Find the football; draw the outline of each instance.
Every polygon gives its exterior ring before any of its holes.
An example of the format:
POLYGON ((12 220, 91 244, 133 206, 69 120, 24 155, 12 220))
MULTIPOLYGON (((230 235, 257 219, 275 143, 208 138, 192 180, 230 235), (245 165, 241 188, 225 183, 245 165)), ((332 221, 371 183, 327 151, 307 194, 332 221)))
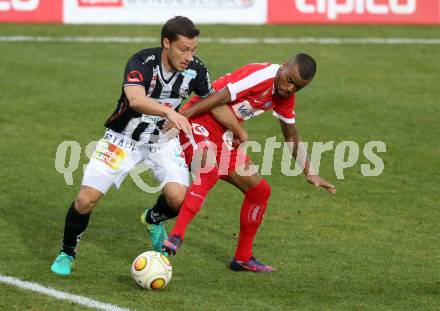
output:
POLYGON ((165 288, 171 279, 172 275, 172 266, 170 261, 167 257, 160 253, 155 251, 148 251, 140 254, 133 262, 131 268, 131 274, 133 279, 140 287, 145 288, 151 290, 159 290, 165 288))

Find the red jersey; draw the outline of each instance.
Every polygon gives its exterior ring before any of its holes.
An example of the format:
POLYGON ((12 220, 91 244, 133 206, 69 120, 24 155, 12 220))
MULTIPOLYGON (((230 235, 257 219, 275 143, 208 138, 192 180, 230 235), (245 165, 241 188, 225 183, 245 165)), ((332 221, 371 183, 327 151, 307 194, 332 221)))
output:
MULTIPOLYGON (((239 122, 243 122, 264 112, 269 110, 273 110, 273 115, 287 123, 291 124, 295 123, 295 115, 294 111, 295 99, 295 94, 287 98, 283 98, 275 94, 275 89, 274 85, 276 74, 281 65, 266 63, 253 63, 242 67, 231 73, 225 75, 213 82, 213 86, 217 91, 227 86, 231 95, 231 101, 228 105, 236 116, 239 122)), ((188 101, 188 105, 196 104, 200 100, 197 96, 188 101)))

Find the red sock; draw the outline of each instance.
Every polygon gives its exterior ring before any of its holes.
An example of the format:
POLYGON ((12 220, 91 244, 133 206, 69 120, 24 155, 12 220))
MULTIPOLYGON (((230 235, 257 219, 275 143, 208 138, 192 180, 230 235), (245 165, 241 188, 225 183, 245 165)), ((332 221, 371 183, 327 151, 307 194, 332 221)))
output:
POLYGON ((219 173, 217 168, 213 168, 213 169, 206 173, 201 173, 198 177, 198 182, 191 184, 187 192, 183 203, 181 207, 175 225, 169 235, 178 235, 183 241, 184 237, 186 228, 189 224, 195 215, 199 212, 202 207, 210 189, 215 185, 219 178, 219 173))
POLYGON ((236 260, 241 261, 248 261, 252 256, 252 244, 259 227, 263 219, 264 213, 266 209, 267 203, 270 196, 271 189, 268 183, 263 179, 257 186, 246 191, 240 214, 240 232, 235 255, 236 260))

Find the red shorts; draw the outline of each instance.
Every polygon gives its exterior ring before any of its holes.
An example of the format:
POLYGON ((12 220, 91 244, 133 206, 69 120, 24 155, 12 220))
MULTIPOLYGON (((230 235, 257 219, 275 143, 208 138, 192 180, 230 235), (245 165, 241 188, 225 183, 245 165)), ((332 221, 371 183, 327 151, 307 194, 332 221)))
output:
MULTIPOLYGON (((209 149, 214 153, 219 170, 221 175, 228 175, 233 172, 236 168, 240 166, 250 159, 241 149, 235 149, 232 145, 232 133, 228 131, 217 122, 211 114, 203 114, 203 115, 190 119, 189 121, 192 125, 194 139, 198 149, 209 149)), ((194 151, 194 147, 184 133, 180 132, 180 140, 185 156, 186 162, 190 168, 193 160, 194 151)))

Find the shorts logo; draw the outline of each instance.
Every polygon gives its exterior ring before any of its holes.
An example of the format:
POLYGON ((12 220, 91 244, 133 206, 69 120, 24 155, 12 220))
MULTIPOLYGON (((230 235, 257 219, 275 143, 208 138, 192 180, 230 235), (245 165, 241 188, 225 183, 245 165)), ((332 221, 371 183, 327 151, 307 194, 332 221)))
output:
POLYGON ((130 82, 143 82, 144 80, 143 76, 139 71, 135 70, 132 70, 127 76, 127 81, 130 82))
POLYGON ((210 136, 209 135, 209 133, 207 129, 201 125, 194 123, 192 125, 194 134, 199 135, 206 137, 210 136))
POLYGON ((126 155, 125 151, 117 146, 113 144, 107 142, 103 140, 100 140, 97 145, 94 153, 93 158, 104 163, 112 169, 115 170, 119 169, 120 166, 126 155))

